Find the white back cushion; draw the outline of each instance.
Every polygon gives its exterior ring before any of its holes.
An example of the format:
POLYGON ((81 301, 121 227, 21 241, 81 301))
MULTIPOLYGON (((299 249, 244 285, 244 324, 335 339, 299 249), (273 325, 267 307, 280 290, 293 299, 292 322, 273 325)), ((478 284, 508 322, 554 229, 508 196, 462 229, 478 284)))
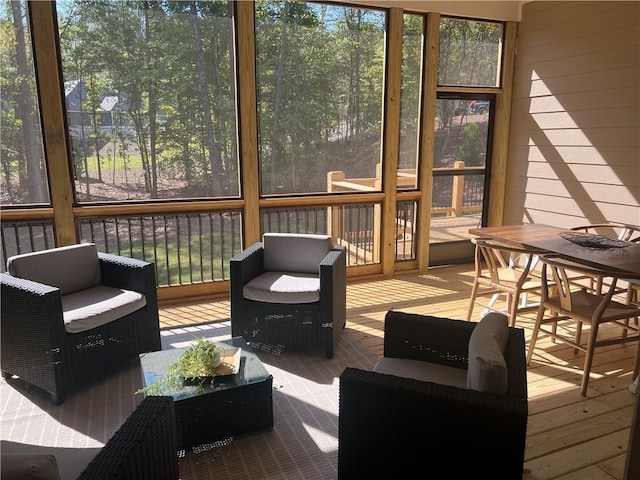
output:
POLYGON ((265 233, 263 237, 264 247, 264 271, 309 273, 319 274, 319 267, 320 263, 332 248, 332 237, 325 235, 274 233, 265 233))
POLYGON ((101 278, 99 260, 95 244, 89 243, 84 243, 9 257, 7 261, 7 270, 11 275, 59 288, 63 295, 93 287, 100 284, 101 278))
POLYGON ((473 330, 469 343, 468 357, 467 388, 489 393, 506 394, 508 386, 508 373, 504 354, 508 338, 508 320, 506 316, 499 313, 493 312, 486 315, 473 330))

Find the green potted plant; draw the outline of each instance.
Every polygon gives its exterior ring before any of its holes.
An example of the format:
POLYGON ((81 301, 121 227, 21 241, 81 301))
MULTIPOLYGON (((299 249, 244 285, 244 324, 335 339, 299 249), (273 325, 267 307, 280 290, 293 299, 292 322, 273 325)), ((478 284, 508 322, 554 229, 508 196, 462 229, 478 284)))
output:
POLYGON ((216 376, 216 371, 221 361, 222 349, 218 344, 201 338, 196 338, 194 343, 185 350, 176 361, 169 365, 166 374, 164 378, 137 391, 136 393, 144 393, 152 395, 162 395, 176 390, 184 385, 201 385, 216 376))

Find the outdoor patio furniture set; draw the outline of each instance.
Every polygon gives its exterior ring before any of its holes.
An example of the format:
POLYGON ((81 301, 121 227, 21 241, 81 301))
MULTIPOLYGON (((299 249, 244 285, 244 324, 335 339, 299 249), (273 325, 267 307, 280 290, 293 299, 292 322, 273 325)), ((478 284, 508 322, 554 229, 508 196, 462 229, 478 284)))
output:
MULTIPOLYGON (((384 354, 372 372, 347 367, 340 378, 338 478, 379 477, 387 468, 392 476, 414 473, 415 459, 427 455, 448 466, 450 474, 472 474, 480 464, 489 464, 500 478, 522 478, 527 418, 527 390, 523 330, 508 326, 507 316, 493 312, 478 323, 388 311, 385 320, 384 354), (458 448, 451 447, 461 440, 470 445, 461 463, 458 448)), ((241 368, 229 385, 211 386, 194 394, 186 388, 171 397, 147 396, 80 478, 103 478, 87 475, 107 465, 104 460, 124 445, 138 445, 137 435, 158 421, 164 430, 149 437, 164 444, 151 450, 168 462, 161 475, 151 477, 136 473, 135 468, 153 470, 143 453, 138 464, 125 466, 113 478, 177 478, 176 450, 230 436, 272 428, 271 377, 251 348, 251 342, 279 344, 285 350, 322 348, 327 359, 332 359, 346 321, 346 265, 344 248, 332 244, 331 237, 321 235, 265 234, 263 240, 231 259, 231 344, 243 350, 241 368), (221 398, 226 404, 254 402, 258 413, 244 416, 245 409, 224 411, 241 430, 221 420, 220 408, 207 408, 221 398), (140 420, 152 409, 155 419, 150 425, 140 420), (226 426, 216 433, 217 424, 226 426)), ((122 359, 140 356, 143 385, 148 385, 164 374, 173 351, 160 351, 157 301, 152 264, 96 253, 94 245, 78 245, 9 260, 9 273, 0 275, 2 291, 2 370, 44 390, 54 402, 61 403, 81 381, 122 359), (119 320, 107 309, 83 315, 68 305, 88 307, 104 287, 132 291, 135 308, 119 320), (64 281, 55 275, 64 270, 64 281)), ((120 295, 103 299, 109 305, 120 295)))

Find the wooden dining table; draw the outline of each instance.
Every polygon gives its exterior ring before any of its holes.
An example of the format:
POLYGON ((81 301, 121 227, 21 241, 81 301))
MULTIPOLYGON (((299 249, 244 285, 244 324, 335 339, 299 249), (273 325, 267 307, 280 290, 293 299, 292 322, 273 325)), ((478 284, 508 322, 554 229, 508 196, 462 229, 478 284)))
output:
POLYGON ((634 279, 640 279, 640 242, 625 242, 625 246, 605 248, 584 247, 562 237, 560 233, 577 233, 573 230, 548 225, 534 224, 509 225, 493 227, 479 227, 469 229, 469 234, 475 237, 486 238, 509 245, 540 249, 552 254, 556 254, 568 260, 609 271, 619 278, 634 279))

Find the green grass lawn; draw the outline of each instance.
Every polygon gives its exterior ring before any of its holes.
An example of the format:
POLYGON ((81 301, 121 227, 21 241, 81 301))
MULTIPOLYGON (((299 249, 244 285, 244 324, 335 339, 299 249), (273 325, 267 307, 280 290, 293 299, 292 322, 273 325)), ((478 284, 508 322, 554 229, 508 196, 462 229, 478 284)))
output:
MULTIPOLYGON (((125 160, 119 156, 115 158, 111 155, 100 156, 100 165, 102 171, 117 170, 126 168, 129 169, 142 169, 142 157, 139 153, 132 155, 128 155, 125 160)), ((96 156, 91 156, 86 159, 87 168, 89 172, 98 172, 98 162, 96 156)))

